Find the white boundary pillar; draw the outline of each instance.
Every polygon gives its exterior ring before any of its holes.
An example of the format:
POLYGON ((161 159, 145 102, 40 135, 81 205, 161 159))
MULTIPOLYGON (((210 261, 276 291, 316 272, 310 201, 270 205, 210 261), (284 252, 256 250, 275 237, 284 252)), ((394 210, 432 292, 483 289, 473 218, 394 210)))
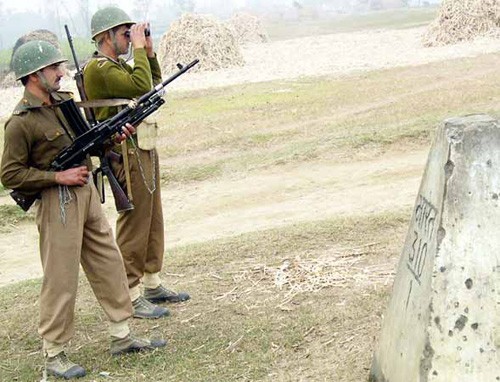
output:
POLYGON ((379 342, 374 355, 369 381, 374 382, 500 382, 500 121, 486 115, 474 115, 461 118, 448 119, 438 130, 430 152, 399 264, 390 302, 385 315, 379 342))

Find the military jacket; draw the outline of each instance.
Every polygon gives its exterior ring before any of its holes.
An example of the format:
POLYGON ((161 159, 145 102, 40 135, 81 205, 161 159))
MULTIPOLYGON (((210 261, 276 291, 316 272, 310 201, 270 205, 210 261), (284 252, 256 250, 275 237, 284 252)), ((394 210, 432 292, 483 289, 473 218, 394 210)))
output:
MULTIPOLYGON (((84 87, 88 100, 118 98, 128 98, 130 99, 139 97, 151 90, 153 86, 161 82, 161 70, 157 58, 149 58, 144 48, 134 49, 134 66, 132 67, 120 58, 116 61, 108 57, 101 56, 96 52, 91 60, 85 65, 84 72, 84 87)), ((102 121, 114 115, 119 111, 117 107, 102 107, 95 110, 96 118, 98 121, 102 121)))
MULTIPOLYGON (((71 144, 72 138, 67 135, 72 133, 60 110, 54 105, 48 105, 25 89, 23 98, 16 107, 12 115, 5 124, 4 147, 0 171, 1 181, 5 187, 22 191, 27 194, 35 194, 45 188, 57 185, 54 171, 49 170, 50 165, 60 151, 71 144)), ((56 93, 64 100, 73 96, 69 93, 61 92, 56 93)))

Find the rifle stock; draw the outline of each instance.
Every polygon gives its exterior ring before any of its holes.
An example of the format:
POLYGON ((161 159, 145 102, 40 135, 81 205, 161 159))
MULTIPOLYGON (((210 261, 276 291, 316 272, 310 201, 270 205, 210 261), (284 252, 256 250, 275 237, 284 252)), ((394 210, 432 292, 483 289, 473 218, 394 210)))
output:
MULTIPOLYGON (((133 204, 129 200, 123 190, 113 173, 109 163, 110 158, 106 155, 99 159, 101 160, 99 171, 108 178, 109 185, 114 197, 115 204, 116 210, 120 213, 131 210, 134 208, 133 204)), ((101 202, 104 202, 104 192, 101 192, 101 198, 102 196, 101 202)))

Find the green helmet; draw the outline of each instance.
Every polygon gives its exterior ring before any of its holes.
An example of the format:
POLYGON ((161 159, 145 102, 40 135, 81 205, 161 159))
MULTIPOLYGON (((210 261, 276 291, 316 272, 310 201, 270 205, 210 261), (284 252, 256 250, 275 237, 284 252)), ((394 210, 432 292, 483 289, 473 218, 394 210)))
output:
POLYGON ((67 59, 63 58, 61 52, 53 45, 47 41, 37 40, 32 40, 22 45, 17 49, 12 58, 12 68, 14 69, 16 80, 38 71, 39 70, 51 65, 67 61, 67 59))
POLYGON ((93 41, 97 35, 118 26, 123 25, 130 25, 135 24, 125 12, 119 8, 114 6, 110 6, 99 10, 93 15, 91 22, 91 33, 93 41))

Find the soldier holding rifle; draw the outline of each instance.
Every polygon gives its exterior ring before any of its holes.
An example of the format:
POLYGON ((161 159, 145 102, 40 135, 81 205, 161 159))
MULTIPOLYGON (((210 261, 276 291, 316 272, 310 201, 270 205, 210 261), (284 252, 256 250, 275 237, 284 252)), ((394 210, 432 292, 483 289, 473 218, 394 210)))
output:
MULTIPOLYGON (((143 140, 141 132, 156 128, 155 124, 149 125, 145 122, 137 127, 139 134, 119 149, 124 157, 123 165, 115 163, 115 173, 124 185, 128 174, 130 181, 130 191, 129 198, 133 198, 134 210, 122 212, 118 217, 116 229, 117 239, 124 260, 128 278, 129 291, 134 309, 134 318, 158 318, 169 314, 168 309, 154 304, 161 302, 178 302, 188 300, 189 294, 173 292, 162 285, 159 275, 162 268, 164 248, 164 230, 160 188, 159 162, 156 149, 150 145, 151 140, 143 140), (140 294, 141 281, 144 287, 144 295, 140 294)), ((108 7, 95 12, 91 22, 92 39, 96 42, 97 51, 92 60, 84 67, 84 87, 89 100, 136 98, 146 93, 161 81, 160 67, 153 48, 153 42, 147 23, 136 23, 123 11, 116 7, 108 7), (134 66, 130 66, 119 56, 128 53, 131 44, 133 50, 134 66)), ((113 106, 95 108, 95 114, 98 121, 103 121, 116 114, 120 109, 113 106)))
MULTIPOLYGON (((63 74, 62 63, 66 61, 54 46, 44 41, 31 41, 18 48, 13 57, 13 65, 16 77, 25 87, 24 96, 5 125, 5 141, 0 174, 3 186, 29 194, 39 194, 36 221, 40 236, 40 253, 44 276, 40 296, 40 319, 38 332, 42 337, 47 374, 68 379, 85 376, 85 369, 66 358, 65 347, 74 334, 74 311, 78 282, 79 267, 81 263, 96 297, 110 321, 111 353, 118 354, 141 350, 149 350, 166 345, 164 340, 148 340, 135 338, 130 333, 127 320, 132 316, 132 306, 128 292, 126 275, 122 259, 108 223, 103 213, 96 188, 89 177, 91 163, 87 159, 75 167, 59 172, 50 170, 49 166, 56 155, 71 144, 76 135, 58 108, 58 103, 71 97, 68 93, 58 91, 63 74)), ((116 139, 123 140, 135 129, 128 125, 116 139)))

